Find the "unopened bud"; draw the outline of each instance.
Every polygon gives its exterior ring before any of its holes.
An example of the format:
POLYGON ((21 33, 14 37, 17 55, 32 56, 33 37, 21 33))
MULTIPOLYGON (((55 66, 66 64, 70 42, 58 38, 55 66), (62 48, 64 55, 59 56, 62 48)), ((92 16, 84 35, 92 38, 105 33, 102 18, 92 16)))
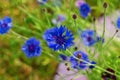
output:
POLYGON ((93 21, 96 21, 96 18, 94 16, 93 21))
POLYGON ((106 8, 107 8, 108 4, 105 2, 104 1, 103 7, 106 8))
POLYGON ((73 14, 72 17, 73 19, 77 19, 77 15, 75 14, 73 14))
POLYGON ((68 66, 67 71, 70 71, 70 68, 68 66))
POLYGON ((116 30, 116 34, 118 31, 120 30, 116 30))

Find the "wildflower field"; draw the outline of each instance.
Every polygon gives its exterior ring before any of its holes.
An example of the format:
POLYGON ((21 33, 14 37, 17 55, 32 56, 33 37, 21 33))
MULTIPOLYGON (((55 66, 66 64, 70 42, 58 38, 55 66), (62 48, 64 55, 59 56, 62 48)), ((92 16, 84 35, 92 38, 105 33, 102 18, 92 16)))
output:
POLYGON ((0 80, 120 80, 120 0, 0 0, 0 80))

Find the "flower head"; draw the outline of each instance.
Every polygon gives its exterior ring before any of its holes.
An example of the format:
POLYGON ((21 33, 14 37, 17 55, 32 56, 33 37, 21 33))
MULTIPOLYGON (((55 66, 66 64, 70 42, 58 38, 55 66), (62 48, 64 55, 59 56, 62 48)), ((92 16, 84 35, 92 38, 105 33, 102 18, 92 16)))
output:
POLYGON ((59 50, 65 50, 70 47, 74 44, 73 39, 74 41, 73 34, 72 35, 71 31, 69 31, 66 27, 61 25, 60 27, 56 27, 46 30, 43 36, 43 37, 47 42, 48 46, 56 51, 59 50))
POLYGON ((0 21, 0 34, 4 34, 8 32, 12 26, 12 19, 9 17, 5 17, 1 20, 0 21))
POLYGON ((67 56, 63 54, 58 55, 60 56, 60 57, 63 61, 67 60, 67 56))
POLYGON ((80 13, 83 18, 86 18, 91 11, 91 10, 90 6, 86 3, 83 3, 80 7, 79 11, 80 9, 80 13))
POLYGON ((27 55, 25 56, 31 57, 35 56, 39 56, 41 54, 41 50, 42 50, 40 46, 40 42, 37 40, 35 40, 37 39, 33 37, 29 39, 28 39, 22 47, 22 51, 27 55))
POLYGON ((71 62, 73 68, 76 68, 76 69, 84 69, 87 68, 87 63, 86 62, 89 62, 88 55, 85 53, 81 51, 76 51, 76 52, 74 52, 74 54, 73 54, 74 56, 72 56, 70 57, 70 62, 71 62), (80 61, 80 60, 78 60, 78 59, 82 59, 83 60, 86 61, 86 62, 80 61), (76 58, 75 57, 76 57, 76 58), (78 58, 78 59, 77 59, 78 58))
POLYGON ((97 63, 94 61, 91 62, 92 65, 89 65, 90 70, 91 69, 95 68, 95 66, 93 66, 97 63))
POLYGON ((39 4, 44 4, 49 0, 37 0, 39 4))
POLYGON ((66 19, 65 15, 58 15, 57 18, 52 19, 52 23, 55 24, 60 24, 66 20, 66 19))
POLYGON ((87 46, 91 46, 95 44, 96 42, 95 32, 92 30, 84 30, 86 31, 82 31, 81 36, 83 43, 87 46))
POLYGON ((119 29, 120 29, 120 16, 117 20, 116 24, 119 29))
POLYGON ((103 44, 105 41, 105 39, 101 37, 97 36, 97 42, 102 41, 103 44))

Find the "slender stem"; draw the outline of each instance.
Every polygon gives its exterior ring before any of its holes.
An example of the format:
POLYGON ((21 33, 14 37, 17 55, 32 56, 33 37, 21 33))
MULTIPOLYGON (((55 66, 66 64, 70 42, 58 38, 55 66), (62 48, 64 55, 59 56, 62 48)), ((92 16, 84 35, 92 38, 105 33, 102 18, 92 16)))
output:
POLYGON ((95 32, 97 33, 96 30, 95 20, 94 22, 93 20, 93 27, 95 32))
POLYGON ((73 6, 72 8, 73 0, 70 0, 70 10, 72 10, 73 6))
MULTIPOLYGON (((94 37, 96 38, 97 36, 96 37, 97 32, 95 22, 95 17, 93 21, 93 26, 95 33, 94 37)), ((94 57, 97 51, 97 47, 98 48, 97 46, 94 50, 93 57, 94 57)))
POLYGON ((102 46, 102 39, 104 38, 105 32, 106 19, 106 8, 104 8, 104 18, 103 27, 103 31, 102 36, 99 43, 98 49, 100 49, 102 46))
POLYGON ((68 50, 67 50, 70 54, 72 56, 76 59, 80 61, 82 61, 88 64, 88 65, 92 65, 99 69, 112 75, 115 75, 120 78, 120 76, 111 72, 108 71, 96 65, 92 64, 91 63, 86 61, 82 59, 80 59, 76 57, 68 50))
POLYGON ((65 80, 65 78, 62 74, 58 73, 57 73, 60 77, 61 80, 65 80))
POLYGON ((103 27, 103 31, 101 41, 101 45, 102 43, 102 39, 103 39, 105 34, 105 30, 106 18, 106 8, 104 8, 104 20, 103 27))
POLYGON ((76 27, 76 19, 74 19, 75 29, 76 27))
POLYGON ((82 72, 77 72, 79 73, 76 73, 74 78, 70 79, 72 80, 75 80, 81 76, 82 75, 78 74, 82 72))
POLYGON ((103 49, 107 48, 107 45, 108 47, 113 40, 117 33, 116 31, 113 36, 111 38, 106 44, 103 48, 103 49))
POLYGON ((113 36, 111 38, 106 44, 105 47, 104 45, 101 51, 102 54, 101 55, 102 58, 106 65, 108 66, 106 62, 107 61, 104 61, 105 57, 103 54, 103 49, 104 51, 113 40, 117 33, 116 31, 113 36))
POLYGON ((94 58, 97 51, 97 47, 98 48, 97 46, 94 50, 93 57, 94 58))
MULTIPOLYGON (((102 47, 103 42, 102 44, 102 39, 104 39, 105 31, 106 19, 106 8, 104 8, 104 18, 103 27, 103 31, 102 36, 100 40, 99 44, 97 48, 100 50, 100 49, 104 49, 102 47)), ((102 50, 100 56, 101 56, 104 62, 105 62, 104 57, 103 59, 104 56, 102 52, 102 50)))
POLYGON ((69 74, 65 74, 64 78, 75 75, 81 72, 76 72, 69 74))
POLYGON ((11 33, 12 33, 17 37, 22 38, 26 40, 28 39, 28 37, 21 35, 12 30, 11 29, 11 33))

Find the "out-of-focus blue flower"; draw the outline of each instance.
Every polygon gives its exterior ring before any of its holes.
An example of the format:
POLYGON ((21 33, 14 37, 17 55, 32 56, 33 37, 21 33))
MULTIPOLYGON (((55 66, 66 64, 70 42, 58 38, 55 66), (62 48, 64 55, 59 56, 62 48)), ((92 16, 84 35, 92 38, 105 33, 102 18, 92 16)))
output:
POLYGON ((97 42, 102 41, 103 44, 105 42, 104 38, 98 36, 97 38, 97 42))
POLYGON ((60 24, 66 20, 66 19, 65 15, 58 15, 57 18, 52 19, 52 23, 55 24, 60 24))
POLYGON ((24 43, 24 45, 22 47, 22 51, 25 53, 27 57, 39 56, 40 55, 42 50, 40 45, 40 41, 39 40, 35 40, 37 39, 33 37, 29 39, 24 43))
POLYGON ((76 0, 75 4, 76 6, 76 7, 80 8, 80 7, 84 2, 85 4, 85 0, 76 0))
POLYGON ((58 15, 57 21, 60 22, 62 22, 66 20, 65 16, 63 15, 58 15))
POLYGON ((95 44, 96 43, 96 39, 95 34, 97 34, 93 31, 95 30, 84 30, 86 31, 82 31, 81 36, 82 40, 84 44, 84 45, 89 46, 91 46, 95 44))
POLYGON ((91 10, 90 6, 86 3, 83 3, 80 7, 79 11, 80 9, 80 13, 83 18, 86 18, 91 11, 91 10))
POLYGON ((120 17, 118 17, 116 24, 119 29, 120 29, 120 17))
POLYGON ((49 0, 37 0, 39 4, 44 4, 49 0))
POLYGON ((67 61, 67 57, 68 56, 61 54, 59 55, 61 59, 65 61, 66 59, 67 61))
POLYGON ((94 61, 91 62, 92 65, 89 66, 90 69, 92 69, 96 67, 94 65, 97 63, 94 61))
POLYGON ((12 19, 9 17, 4 17, 4 18, 0 20, 0 34, 5 34, 6 33, 11 29, 12 25, 12 19))
POLYGON ((75 68, 75 69, 84 69, 87 68, 88 65, 86 62, 89 62, 89 58, 88 58, 88 55, 85 53, 81 51, 76 51, 76 52, 74 52, 74 54, 73 54, 74 56, 72 56, 70 57, 70 62, 71 62, 73 68, 75 68), (86 62, 80 61, 80 60, 78 60, 78 59, 80 59, 86 61, 86 62), (78 58, 77 60, 76 58, 78 58), (76 57, 76 58, 75 58, 76 57))
POLYGON ((66 27, 61 25, 60 27, 56 27, 46 30, 43 36, 43 37, 47 42, 48 46, 56 51, 59 50, 65 50, 70 47, 74 44, 73 39, 74 41, 73 34, 72 35, 71 31, 69 31, 66 27))

